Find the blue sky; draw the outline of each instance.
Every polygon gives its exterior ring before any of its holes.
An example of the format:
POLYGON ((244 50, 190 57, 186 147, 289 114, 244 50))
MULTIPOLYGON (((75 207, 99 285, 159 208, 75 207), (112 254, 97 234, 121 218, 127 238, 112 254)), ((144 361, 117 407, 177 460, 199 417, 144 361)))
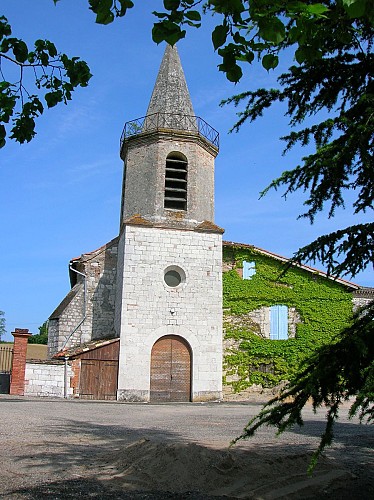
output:
MULTIPOLYGON (((72 101, 66 106, 62 104, 46 112, 37 122, 37 136, 32 142, 21 146, 10 141, 0 152, 0 215, 1 219, 0 260, 1 271, 0 307, 5 313, 8 340, 15 327, 26 328, 35 333, 69 290, 68 265, 70 259, 100 247, 118 234, 122 173, 122 163, 119 157, 119 139, 125 122, 143 116, 146 111, 165 46, 156 46, 151 39, 151 28, 154 21, 151 11, 158 8, 162 1, 136 2, 136 8, 125 17, 108 26, 96 25, 87 1, 61 0, 56 7, 51 0, 2 0, 0 13, 7 17, 13 29, 13 36, 22 38, 30 44, 39 38, 52 40, 60 51, 78 56, 87 61, 93 74, 89 87, 74 92, 72 101)), ((261 86, 269 87, 274 84, 277 73, 268 73, 259 66, 247 71, 240 85, 233 86, 216 68, 220 61, 211 44, 209 27, 213 26, 214 18, 207 18, 203 29, 190 31, 178 47, 196 115, 200 116, 221 133, 220 153, 216 161, 216 223, 225 228, 225 240, 248 243, 288 257, 318 235, 363 220, 353 216, 349 206, 331 221, 322 213, 313 226, 297 217, 302 211, 303 194, 299 193, 285 201, 276 191, 259 200, 259 192, 284 170, 291 168, 306 151, 296 150, 282 158, 283 143, 278 138, 288 132, 288 123, 281 106, 277 106, 254 124, 245 124, 238 134, 227 134, 235 119, 235 108, 219 106, 219 102, 232 94, 261 86)), ((371 269, 353 279, 356 283, 366 286, 373 285, 371 269)))

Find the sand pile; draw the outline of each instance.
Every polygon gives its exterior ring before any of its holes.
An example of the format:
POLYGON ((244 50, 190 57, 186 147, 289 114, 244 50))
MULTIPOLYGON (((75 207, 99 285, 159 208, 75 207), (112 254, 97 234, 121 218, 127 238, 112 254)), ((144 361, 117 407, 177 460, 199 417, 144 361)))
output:
POLYGON ((195 491, 210 496, 225 496, 235 498, 271 499, 280 498, 314 498, 321 490, 325 493, 341 486, 342 482, 352 480, 351 475, 345 471, 337 468, 327 459, 321 459, 313 477, 307 477, 306 471, 310 458, 310 454, 290 454, 286 456, 277 455, 271 451, 259 454, 251 450, 230 449, 226 450, 219 450, 208 448, 195 444, 157 442, 146 439, 141 439, 114 453, 103 456, 101 462, 106 464, 97 475, 98 479, 110 480, 112 484, 124 491, 165 491, 179 493, 195 491))

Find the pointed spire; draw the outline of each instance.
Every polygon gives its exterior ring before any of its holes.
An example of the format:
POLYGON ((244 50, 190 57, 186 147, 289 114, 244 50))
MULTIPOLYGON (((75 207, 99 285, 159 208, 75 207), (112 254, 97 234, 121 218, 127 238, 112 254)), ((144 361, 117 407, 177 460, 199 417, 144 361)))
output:
POLYGON ((194 112, 181 63, 176 46, 167 45, 164 54, 156 81, 150 102, 147 111, 147 115, 160 112, 167 113, 175 113, 192 116, 194 112))

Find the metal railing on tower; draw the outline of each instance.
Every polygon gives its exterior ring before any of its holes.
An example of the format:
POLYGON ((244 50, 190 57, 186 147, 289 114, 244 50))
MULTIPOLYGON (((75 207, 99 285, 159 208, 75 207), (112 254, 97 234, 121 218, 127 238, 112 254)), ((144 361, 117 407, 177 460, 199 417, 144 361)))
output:
POLYGON ((219 147, 219 133, 205 121, 201 118, 197 116, 192 116, 180 114, 164 113, 155 113, 125 123, 125 124, 120 141, 121 150, 125 140, 138 135, 159 130, 177 130, 189 132, 194 132, 203 137, 218 149, 219 147))

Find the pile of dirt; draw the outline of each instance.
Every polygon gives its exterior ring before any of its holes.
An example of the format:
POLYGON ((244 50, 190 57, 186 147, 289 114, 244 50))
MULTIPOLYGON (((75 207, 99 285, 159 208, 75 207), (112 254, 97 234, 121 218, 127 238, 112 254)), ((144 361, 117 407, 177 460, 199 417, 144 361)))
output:
POLYGON ((179 493, 194 491, 207 496, 224 496, 234 498, 259 498, 264 499, 287 498, 314 498, 322 493, 331 493, 344 482, 352 480, 351 474, 334 466, 332 462, 326 459, 321 459, 312 478, 306 475, 310 454, 290 454, 284 457, 271 452, 259 454, 253 451, 236 449, 218 450, 193 444, 157 442, 146 439, 141 439, 114 453, 103 456, 100 462, 104 464, 96 478, 106 481, 110 480, 112 485, 124 491, 161 491, 179 493))

